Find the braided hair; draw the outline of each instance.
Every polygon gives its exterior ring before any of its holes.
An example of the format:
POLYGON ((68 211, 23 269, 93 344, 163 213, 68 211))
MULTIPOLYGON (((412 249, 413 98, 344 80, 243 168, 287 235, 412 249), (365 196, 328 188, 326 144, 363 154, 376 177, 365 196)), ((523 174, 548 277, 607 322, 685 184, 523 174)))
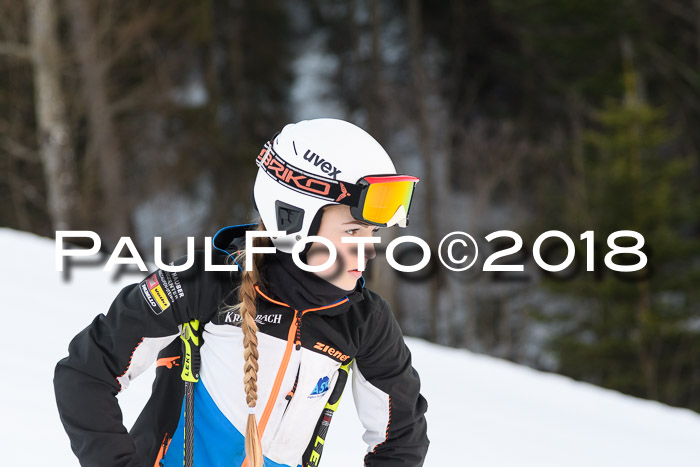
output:
MULTIPOLYGON (((257 388, 258 358, 258 344, 257 335, 258 327, 255 321, 257 313, 255 303, 256 294, 255 285, 262 280, 261 273, 263 255, 256 255, 253 259, 253 266, 251 271, 246 270, 247 259, 243 248, 234 259, 243 269, 241 276, 241 282, 238 288, 238 303, 224 310, 224 312, 237 312, 241 317, 241 328, 243 335, 244 357, 244 381, 246 400, 250 412, 248 417, 245 435, 245 451, 250 467, 263 467, 263 458, 261 442, 254 410, 258 399, 257 388)), ((253 246, 258 247, 272 246, 272 241, 267 237, 255 237, 253 241, 253 246)), ((265 231, 266 229, 262 221, 258 219, 258 231, 265 231)))

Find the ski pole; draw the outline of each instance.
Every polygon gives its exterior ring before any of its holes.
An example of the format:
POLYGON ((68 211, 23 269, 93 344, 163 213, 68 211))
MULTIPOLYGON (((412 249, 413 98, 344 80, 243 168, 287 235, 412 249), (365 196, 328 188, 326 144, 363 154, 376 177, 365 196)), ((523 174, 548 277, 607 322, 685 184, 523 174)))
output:
POLYGON ((352 358, 339 368, 339 374, 335 386, 323 411, 318 421, 310 442, 302 458, 302 467, 318 467, 331 420, 338 407, 342 394, 348 378, 350 364, 352 363, 352 358))
POLYGON ((195 319, 187 323, 183 324, 181 338, 183 341, 183 348, 184 362, 181 376, 185 383, 185 407, 184 450, 183 463, 184 467, 193 467, 194 419, 194 383, 198 382, 201 360, 199 350, 201 333, 200 330, 199 321, 195 319))

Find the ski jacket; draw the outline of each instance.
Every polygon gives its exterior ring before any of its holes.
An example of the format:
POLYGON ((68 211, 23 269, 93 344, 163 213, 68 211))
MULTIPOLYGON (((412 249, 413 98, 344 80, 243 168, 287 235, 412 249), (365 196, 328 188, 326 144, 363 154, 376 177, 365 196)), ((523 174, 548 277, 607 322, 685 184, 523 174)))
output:
MULTIPOLYGON (((240 280, 241 272, 205 271, 205 255, 197 250, 193 267, 178 273, 156 270, 140 283, 125 287, 117 296, 106 315, 100 314, 69 343, 69 355, 56 364, 54 384, 59 413, 73 450, 83 466, 179 466, 183 465, 184 384, 181 378, 181 325, 197 318, 203 325, 200 381, 194 385, 195 408, 194 466, 240 466, 245 461, 244 436, 248 414, 243 383, 243 346, 239 315, 225 308, 238 302, 235 290, 240 280), (157 368, 151 396, 130 432, 125 428, 116 396, 155 361, 157 368)), ((280 299, 287 292, 258 284, 256 300, 259 356, 257 416, 266 466, 299 466, 320 415, 337 380, 340 365, 352 358, 352 380, 356 409, 366 431, 362 439, 368 444, 365 466, 399 467, 422 466, 428 445, 425 416, 427 403, 420 393, 420 383, 398 325, 386 301, 359 281, 356 289, 332 303, 300 310, 280 299)), ((232 252, 244 248, 245 230, 251 228, 250 224, 223 229, 214 237, 213 265, 231 264, 232 252)), ((284 289, 298 293, 292 275, 284 289)))

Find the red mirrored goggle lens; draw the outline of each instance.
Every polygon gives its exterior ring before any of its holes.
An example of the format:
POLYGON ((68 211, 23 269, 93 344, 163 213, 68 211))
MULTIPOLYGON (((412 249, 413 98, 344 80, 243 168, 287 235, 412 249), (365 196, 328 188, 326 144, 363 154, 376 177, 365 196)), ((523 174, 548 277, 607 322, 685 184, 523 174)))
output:
POLYGON ((408 213, 415 184, 418 180, 416 177, 394 177, 393 179, 381 177, 367 177, 366 180, 370 183, 364 201, 362 215, 367 221, 382 224, 388 223, 393 217, 399 208, 403 206, 406 214, 408 213))

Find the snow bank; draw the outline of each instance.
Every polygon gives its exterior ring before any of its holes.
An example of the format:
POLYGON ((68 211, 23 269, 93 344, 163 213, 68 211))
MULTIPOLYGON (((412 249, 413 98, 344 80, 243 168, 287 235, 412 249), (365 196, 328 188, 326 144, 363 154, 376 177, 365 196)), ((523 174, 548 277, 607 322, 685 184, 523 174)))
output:
MULTIPOLYGON (((494 466, 697 466, 699 462, 700 414, 634 398, 556 375, 538 372, 512 363, 464 351, 442 347, 415 339, 407 339, 429 404, 428 421, 431 446, 425 465, 494 466)), ((0 278, 3 293, 0 299, 4 329, 1 345, 3 386, 0 402, 3 466, 78 466, 56 411, 52 385, 54 364, 67 353, 68 341, 99 313, 105 312, 122 286, 140 280, 145 274, 127 276, 117 281, 99 267, 74 268, 69 282, 55 269, 55 249, 53 240, 7 229, 0 229, 0 278)), ((332 424, 325 447, 322 465, 331 467, 360 466, 366 449, 361 439, 362 428, 353 408, 350 384, 332 424)), ((148 397, 154 373, 152 369, 134 381, 120 398, 126 426, 131 426, 148 397)))

